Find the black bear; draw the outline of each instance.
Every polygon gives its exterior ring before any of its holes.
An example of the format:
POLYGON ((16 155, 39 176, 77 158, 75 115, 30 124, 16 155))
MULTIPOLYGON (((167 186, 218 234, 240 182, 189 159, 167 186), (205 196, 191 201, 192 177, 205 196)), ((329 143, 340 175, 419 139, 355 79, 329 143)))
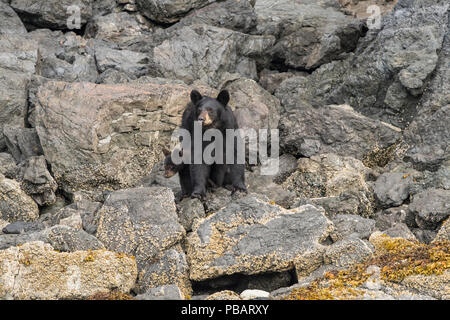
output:
MULTIPOLYGON (((190 174, 189 167, 183 163, 179 164, 175 164, 172 158, 172 152, 163 147, 163 153, 165 157, 163 162, 164 170, 164 178, 170 178, 174 176, 178 172, 180 181, 181 189, 181 198, 190 197, 192 192, 192 183, 190 178, 190 174), (183 170, 185 168, 188 170, 183 170)), ((210 179, 208 179, 208 188, 215 188, 218 186, 210 179)), ((180 157, 182 156, 182 151, 178 150, 180 157)))
MULTIPOLYGON (((196 137, 194 131, 194 124, 196 120, 202 122, 202 134, 209 129, 216 129, 220 131, 225 142, 226 129, 238 129, 237 121, 231 109, 228 105, 230 97, 228 91, 222 90, 216 98, 202 96, 197 90, 193 90, 190 95, 191 102, 187 106, 183 114, 182 119, 181 128, 189 131, 191 138, 191 149, 194 145, 194 139, 201 139, 202 143, 202 152, 211 143, 215 141, 203 141, 202 137, 196 137)), ((188 179, 187 171, 189 171, 192 188, 191 196, 202 199, 206 194, 206 189, 209 179, 217 186, 229 186, 234 191, 239 190, 246 191, 245 182, 245 164, 237 164, 237 139, 240 137, 235 137, 233 154, 234 164, 226 164, 226 142, 223 143, 223 161, 220 163, 207 164, 203 161, 198 164, 194 164, 192 157, 190 166, 181 168, 180 181, 183 185, 182 179, 188 179)), ((194 155, 194 150, 190 149, 191 154, 194 155)))

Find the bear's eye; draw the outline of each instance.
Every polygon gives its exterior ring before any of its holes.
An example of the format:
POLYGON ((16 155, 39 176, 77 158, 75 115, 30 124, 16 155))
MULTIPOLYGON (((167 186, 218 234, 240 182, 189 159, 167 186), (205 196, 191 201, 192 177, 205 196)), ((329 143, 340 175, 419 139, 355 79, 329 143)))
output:
POLYGON ((208 107, 207 110, 209 112, 211 112, 213 109, 210 107, 208 107))

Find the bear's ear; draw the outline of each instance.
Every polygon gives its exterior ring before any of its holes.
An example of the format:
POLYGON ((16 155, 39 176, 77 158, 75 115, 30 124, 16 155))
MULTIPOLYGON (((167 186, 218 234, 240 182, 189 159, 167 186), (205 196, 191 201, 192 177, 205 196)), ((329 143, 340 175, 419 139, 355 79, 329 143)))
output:
POLYGON ((190 97, 193 104, 195 105, 202 99, 202 95, 196 90, 192 90, 190 94, 190 97))
POLYGON ((172 153, 168 150, 169 149, 163 148, 162 151, 164 155, 165 156, 167 156, 172 153))
POLYGON ((228 103, 230 99, 230 98, 229 94, 227 90, 221 90, 219 94, 216 99, 223 105, 226 106, 228 103))

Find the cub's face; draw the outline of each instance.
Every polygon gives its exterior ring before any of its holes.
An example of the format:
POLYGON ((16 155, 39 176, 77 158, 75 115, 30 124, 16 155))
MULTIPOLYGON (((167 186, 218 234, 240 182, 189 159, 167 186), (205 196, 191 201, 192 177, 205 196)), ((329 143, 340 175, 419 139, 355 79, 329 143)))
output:
POLYGON ((220 92, 217 98, 203 97, 198 91, 194 90, 191 93, 191 100, 196 108, 196 120, 202 122, 203 127, 211 127, 215 128, 220 127, 222 113, 227 104, 229 100, 229 96, 228 91, 224 90, 220 92))
POLYGON ((175 165, 172 160, 170 151, 164 148, 163 150, 164 156, 165 154, 164 165, 164 177, 166 178, 170 178, 176 174, 179 170, 178 166, 175 165))
POLYGON ((166 178, 170 178, 174 176, 177 172, 177 167, 175 165, 171 165, 169 164, 164 166, 164 177, 166 178))

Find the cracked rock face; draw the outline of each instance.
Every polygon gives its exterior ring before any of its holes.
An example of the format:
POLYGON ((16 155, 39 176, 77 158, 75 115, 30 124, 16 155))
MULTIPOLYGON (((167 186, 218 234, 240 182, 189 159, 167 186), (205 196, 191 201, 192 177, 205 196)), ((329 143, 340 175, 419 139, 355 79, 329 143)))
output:
POLYGON ((107 293, 114 289, 124 293, 129 292, 133 286, 137 275, 136 262, 131 257, 106 250, 82 251, 71 253, 57 253, 50 245, 39 242, 30 242, 18 247, 13 247, 0 251, 0 298, 5 299, 27 300, 32 299, 80 299, 87 298, 97 293, 107 293))
POLYGON ((187 14, 191 10, 195 8, 201 7, 209 3, 215 2, 212 0, 174 0, 170 1, 164 0, 137 0, 136 2, 139 8, 142 13, 153 21, 157 21, 163 23, 172 23, 178 21, 182 16, 187 14))
POLYGON ((321 250, 320 242, 326 240, 332 229, 332 223, 327 219, 322 211, 313 206, 305 206, 289 210, 262 201, 252 196, 248 196, 234 202, 199 222, 193 229, 187 240, 187 254, 191 265, 190 274, 191 279, 197 281, 235 273, 254 274, 289 270, 294 267, 294 260, 306 250, 321 250))
POLYGON ((150 288, 168 284, 176 283, 185 294, 191 294, 190 284, 188 280, 188 267, 184 253, 179 244, 185 235, 185 231, 178 221, 173 193, 170 189, 161 187, 142 187, 117 191, 111 194, 97 214, 99 215, 99 222, 96 237, 104 244, 107 249, 119 252, 123 252, 135 256, 139 272, 137 287, 138 293, 143 293, 150 288))
POLYGON ((257 79, 256 61, 254 57, 262 56, 275 40, 272 35, 249 35, 226 29, 200 24, 195 24, 176 29, 170 37, 154 48, 153 53, 153 58, 157 69, 164 77, 180 79, 190 84, 196 80, 200 80, 213 87, 217 87, 231 76, 236 74, 244 78, 257 79))
POLYGON ((255 10, 257 17, 257 34, 272 35, 276 36, 277 40, 270 52, 272 59, 292 68, 314 69, 337 58, 342 54, 354 50, 359 38, 362 34, 362 23, 357 19, 345 15, 337 9, 337 3, 322 3, 318 1, 302 0, 257 0, 255 6, 255 10))

